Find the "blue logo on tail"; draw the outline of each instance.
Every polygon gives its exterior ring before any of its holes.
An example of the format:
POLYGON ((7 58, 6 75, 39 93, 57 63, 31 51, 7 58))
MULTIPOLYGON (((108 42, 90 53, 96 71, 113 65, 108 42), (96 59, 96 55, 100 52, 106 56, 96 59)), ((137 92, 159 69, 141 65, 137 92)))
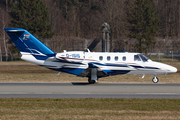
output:
POLYGON ((23 38, 23 40, 25 40, 29 39, 30 35, 29 34, 25 34, 23 38))

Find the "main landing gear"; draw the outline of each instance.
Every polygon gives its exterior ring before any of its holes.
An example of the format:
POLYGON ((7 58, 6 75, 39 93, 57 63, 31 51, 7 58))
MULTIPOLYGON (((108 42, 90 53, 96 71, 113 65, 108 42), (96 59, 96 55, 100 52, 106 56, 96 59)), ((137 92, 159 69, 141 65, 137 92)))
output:
POLYGON ((88 79, 88 82, 91 84, 96 83, 98 79, 97 74, 97 68, 92 68, 91 71, 91 75, 88 79))
POLYGON ((155 83, 158 83, 159 80, 155 75, 152 80, 154 84, 155 83))
POLYGON ((96 80, 91 80, 91 78, 88 78, 88 82, 91 84, 97 83, 96 82, 96 80))

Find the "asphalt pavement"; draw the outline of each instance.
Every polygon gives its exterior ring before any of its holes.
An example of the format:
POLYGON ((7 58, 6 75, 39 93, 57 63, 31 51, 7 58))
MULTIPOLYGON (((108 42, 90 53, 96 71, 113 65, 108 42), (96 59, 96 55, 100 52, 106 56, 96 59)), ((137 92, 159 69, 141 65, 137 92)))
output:
POLYGON ((147 98, 158 99, 162 98, 173 99, 173 98, 180 99, 180 84, 164 83, 156 83, 158 84, 150 83, 97 83, 93 84, 76 82, 68 83, 2 83, 4 82, 0 83, 0 98, 136 98, 145 99, 147 98))

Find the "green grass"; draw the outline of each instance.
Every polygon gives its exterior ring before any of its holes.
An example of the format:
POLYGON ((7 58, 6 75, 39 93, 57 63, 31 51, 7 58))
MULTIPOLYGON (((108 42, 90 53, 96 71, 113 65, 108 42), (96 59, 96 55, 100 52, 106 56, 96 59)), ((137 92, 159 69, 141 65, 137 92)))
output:
POLYGON ((107 119, 107 120, 112 119, 180 119, 180 100, 174 99, 39 99, 41 98, 34 99, 30 99, 26 98, 28 99, 0 99, 0 119, 104 119, 102 120, 107 119))

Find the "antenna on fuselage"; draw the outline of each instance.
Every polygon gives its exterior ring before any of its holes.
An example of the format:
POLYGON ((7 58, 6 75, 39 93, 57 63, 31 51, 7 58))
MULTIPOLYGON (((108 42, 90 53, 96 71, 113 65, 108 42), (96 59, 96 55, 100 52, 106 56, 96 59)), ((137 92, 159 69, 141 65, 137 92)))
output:
POLYGON ((90 50, 88 48, 84 51, 86 52, 90 52, 90 50))

